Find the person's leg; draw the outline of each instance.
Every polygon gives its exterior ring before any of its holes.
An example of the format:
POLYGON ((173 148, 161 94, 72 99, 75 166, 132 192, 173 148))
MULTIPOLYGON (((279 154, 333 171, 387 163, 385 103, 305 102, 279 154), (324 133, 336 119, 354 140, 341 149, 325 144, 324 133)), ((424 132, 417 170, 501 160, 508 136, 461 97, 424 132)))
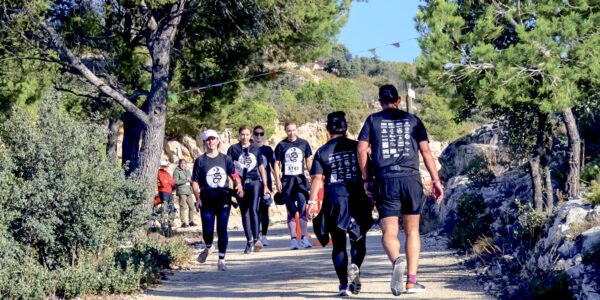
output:
POLYGON ((289 228, 291 238, 296 240, 296 226, 295 215, 298 210, 298 207, 296 206, 295 199, 294 199, 290 197, 286 202, 287 218, 288 230, 289 228))
POLYGON ((306 204, 306 199, 305 194, 299 191, 296 191, 296 195, 297 203, 299 218, 299 225, 301 232, 302 237, 305 237, 307 234, 307 226, 308 222, 306 204))
POLYGON ((214 233, 215 211, 211 208, 203 206, 201 208, 202 230, 202 234, 206 248, 199 254, 197 259, 200 263, 204 263, 214 248, 212 245, 214 237, 214 233))
POLYGON ((239 205, 241 214, 242 224, 244 232, 247 242, 252 242, 252 232, 250 218, 250 207, 252 195, 252 191, 246 184, 244 187, 244 198, 240 201, 239 205))
POLYGON ((343 230, 336 228, 336 230, 330 233, 331 238, 333 246, 332 255, 332 259, 336 273, 339 279, 340 285, 348 285, 348 275, 347 271, 348 263, 348 257, 346 249, 346 234, 343 230))
POLYGON ((180 217, 181 225, 187 227, 188 222, 187 218, 189 207, 188 209, 187 200, 187 195, 182 195, 178 193, 177 195, 179 204, 180 212, 180 217))
POLYGON ((397 216, 391 216, 380 219, 380 224, 382 231, 382 245, 389 259, 392 263, 400 257, 400 242, 398 238, 399 229, 398 218, 397 216))
POLYGON ((259 210, 261 226, 261 233, 263 237, 267 236, 269 223, 269 206, 265 205, 263 201, 262 200, 259 206, 259 210))
POLYGON ((351 249, 351 263, 356 265, 360 268, 363 262, 366 255, 366 232, 363 232, 362 235, 363 236, 360 240, 356 241, 350 241, 351 249))
POLYGON ((254 243, 258 240, 259 232, 259 205, 262 199, 261 194, 262 187, 261 186, 261 182, 257 180, 251 183, 251 189, 252 196, 250 204, 249 211, 250 222, 253 240, 254 243))
POLYGON ((193 194, 188 194, 190 195, 186 195, 186 200, 189 211, 188 212, 188 220, 190 225, 193 225, 194 216, 195 206, 195 202, 193 194))
POLYGON ((218 241, 219 255, 219 259, 224 259, 226 251, 228 244, 228 233, 227 231, 228 221, 230 214, 231 207, 229 205, 225 206, 218 212, 217 217, 217 227, 218 241))

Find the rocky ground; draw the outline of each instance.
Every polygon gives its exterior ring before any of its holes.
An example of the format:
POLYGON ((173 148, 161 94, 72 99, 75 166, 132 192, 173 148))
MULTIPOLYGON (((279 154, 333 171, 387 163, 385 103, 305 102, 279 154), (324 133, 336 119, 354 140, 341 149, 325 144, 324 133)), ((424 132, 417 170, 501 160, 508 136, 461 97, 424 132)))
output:
MULTIPOLYGON (((244 299, 253 298, 264 299, 281 298, 292 299, 315 298, 334 298, 338 288, 338 281, 330 258, 331 246, 297 250, 288 250, 289 238, 284 224, 276 224, 270 231, 271 246, 264 248, 262 252, 246 255, 242 254, 245 241, 242 230, 231 230, 230 241, 226 260, 229 268, 225 273, 216 270, 217 254, 213 253, 204 265, 192 260, 188 267, 170 273, 161 284, 151 287, 139 298, 148 299, 185 299, 189 298, 202 299, 244 299)), ((422 253, 418 277, 420 282, 427 287, 427 291, 420 294, 401 296, 405 299, 493 299, 483 293, 482 287, 477 284, 474 274, 459 266, 459 257, 445 246, 445 239, 435 232, 422 237, 422 253)), ((391 293, 389 287, 391 267, 380 245, 381 232, 376 228, 368 233, 367 241, 368 253, 362 268, 363 289, 359 295, 353 295, 352 298, 378 299, 395 298, 391 293)), ((202 245, 198 244, 197 254, 201 251, 202 245)), ((403 233, 400 238, 404 246, 403 233)))

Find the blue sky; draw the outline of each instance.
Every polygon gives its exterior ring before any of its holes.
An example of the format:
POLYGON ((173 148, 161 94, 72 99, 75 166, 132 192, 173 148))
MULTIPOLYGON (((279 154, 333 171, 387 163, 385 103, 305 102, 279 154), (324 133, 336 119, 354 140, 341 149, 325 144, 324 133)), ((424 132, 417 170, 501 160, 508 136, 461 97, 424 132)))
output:
POLYGON ((352 2, 349 19, 337 37, 339 42, 345 45, 353 55, 372 57, 371 53, 365 50, 377 47, 376 52, 380 59, 399 62, 412 62, 421 52, 416 40, 412 39, 418 36, 413 19, 416 15, 420 1, 416 0, 368 0, 368 2, 352 2), (393 46, 383 46, 400 41, 400 49, 393 46))

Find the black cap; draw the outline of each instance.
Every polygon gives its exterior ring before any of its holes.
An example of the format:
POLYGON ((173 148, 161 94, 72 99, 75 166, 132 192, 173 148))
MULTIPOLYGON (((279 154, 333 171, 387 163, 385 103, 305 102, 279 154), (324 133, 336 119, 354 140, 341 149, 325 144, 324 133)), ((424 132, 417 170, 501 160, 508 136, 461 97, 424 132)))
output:
POLYGON ((347 129, 347 123, 345 117, 345 113, 342 111, 337 111, 331 113, 327 115, 327 129, 330 133, 331 134, 342 134, 346 133, 347 129))
POLYGON ((397 89, 392 85, 384 85, 379 88, 379 100, 385 103, 394 103, 398 101, 399 95, 397 89))

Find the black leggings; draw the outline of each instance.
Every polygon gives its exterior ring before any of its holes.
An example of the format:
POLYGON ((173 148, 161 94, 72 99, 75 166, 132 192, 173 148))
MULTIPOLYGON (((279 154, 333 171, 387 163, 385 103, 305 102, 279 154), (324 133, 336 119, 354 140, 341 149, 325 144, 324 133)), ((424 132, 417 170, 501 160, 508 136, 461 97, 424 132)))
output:
POLYGON ((261 227, 261 232, 263 236, 266 236, 267 234, 269 223, 269 206, 265 205, 264 201, 260 201, 259 207, 259 211, 261 227))
MULTIPOLYGON (((346 232, 341 229, 337 228, 332 232, 330 233, 333 245, 332 258, 336 273, 341 284, 348 284, 348 276, 347 272, 348 262, 348 257, 346 249, 346 232)), ((366 254, 366 233, 363 233, 363 237, 357 241, 350 241, 351 249, 351 262, 355 264, 360 268, 366 254)))
POLYGON ((261 193, 260 193, 262 189, 260 180, 255 180, 244 185, 244 196, 240 204, 241 215, 242 219, 242 223, 244 231, 247 241, 254 241, 258 239, 259 227, 259 204, 261 201, 261 193))
MULTIPOLYGON (((228 242, 227 226, 231 208, 230 204, 222 204, 224 205, 202 206, 201 209, 202 231, 203 238, 206 245, 211 245, 213 241, 215 222, 215 217, 217 222, 218 246, 219 253, 223 255, 226 253, 228 242)), ((222 199, 214 199, 220 201, 222 199)))

